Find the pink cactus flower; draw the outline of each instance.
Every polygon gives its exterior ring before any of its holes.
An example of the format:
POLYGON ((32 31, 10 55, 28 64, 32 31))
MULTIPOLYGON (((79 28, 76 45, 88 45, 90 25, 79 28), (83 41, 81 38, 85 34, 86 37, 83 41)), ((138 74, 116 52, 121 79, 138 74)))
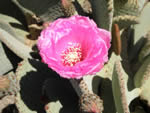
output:
POLYGON ((68 78, 74 78, 79 79, 86 75, 92 75, 101 70, 105 62, 107 62, 108 58, 108 50, 110 47, 110 32, 107 31, 103 29, 99 29, 93 20, 92 20, 87 17, 77 15, 68 18, 64 18, 58 19, 50 24, 47 28, 42 31, 40 36, 39 37, 38 42, 38 46, 42 60, 44 63, 48 64, 48 67, 56 71, 61 77, 68 78))

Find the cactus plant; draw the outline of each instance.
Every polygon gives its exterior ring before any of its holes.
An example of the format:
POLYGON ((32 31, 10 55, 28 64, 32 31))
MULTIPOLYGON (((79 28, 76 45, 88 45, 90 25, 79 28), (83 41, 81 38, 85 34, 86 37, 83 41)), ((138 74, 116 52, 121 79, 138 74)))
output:
POLYGON ((13 69, 11 62, 9 60, 5 54, 5 52, 3 48, 1 41, 0 43, 0 49, 1 53, 0 54, 0 60, 1 58, 0 62, 1 61, 0 65, 2 68, 0 70, 0 75, 1 75, 8 72, 9 71, 13 69), (5 65, 2 64, 7 64, 5 65))
POLYGON ((128 77, 126 73, 124 72, 123 71, 122 66, 121 68, 121 64, 118 60, 115 65, 114 70, 112 81, 112 85, 114 98, 116 107, 118 112, 121 113, 130 113, 129 107, 128 107, 131 101, 137 97, 139 96, 141 90, 140 89, 136 89, 136 88, 133 90, 129 92, 128 89, 128 87, 133 87, 128 85, 127 86, 128 78, 128 77), (120 90, 117 90, 118 89, 120 90))
POLYGON ((118 23, 120 27, 121 28, 125 26, 127 26, 124 24, 128 22, 128 23, 127 25, 134 24, 138 22, 137 17, 139 14, 139 8, 138 4, 139 5, 137 0, 131 0, 133 1, 129 0, 123 1, 114 0, 114 23, 118 23))
POLYGON ((147 57, 144 61, 142 65, 138 71, 137 72, 134 78, 134 80, 135 86, 141 88, 142 92, 141 91, 140 97, 145 100, 147 100, 148 104, 150 105, 149 95, 149 91, 147 86, 149 85, 149 78, 150 72, 149 74, 150 67, 149 62, 150 64, 149 57, 147 57))
POLYGON ((55 0, 57 1, 49 0, 44 1, 40 0, 33 0, 29 1, 21 0, 13 0, 11 1, 7 1, 0 4, 0 52, 0 67, 1 65, 0 74, 0 112, 4 112, 3 110, 10 104, 15 104, 19 113, 78 113, 80 112, 93 113, 146 113, 150 112, 146 108, 150 108, 149 76, 150 70, 150 54, 149 37, 150 23, 147 16, 149 16, 150 4, 148 0, 55 0), (38 53, 38 49, 35 45, 37 41, 41 31, 51 25, 51 23, 59 18, 67 18, 74 15, 87 16, 94 20, 98 27, 106 29, 111 32, 111 43, 112 45, 108 53, 108 62, 105 63, 103 68, 94 75, 87 75, 80 79, 66 79, 62 78, 45 64, 41 60, 38 53), (13 67, 12 62, 7 56, 12 53, 7 53, 6 46, 15 54, 21 58, 18 65, 17 69, 13 67), (8 13, 4 10, 3 3, 13 6, 16 11, 20 11, 21 17, 18 16, 18 12, 15 16, 9 13, 11 10, 7 9, 8 13), (33 53, 37 55, 35 59, 33 53), (36 49, 36 52, 32 49, 36 49))
POLYGON ((113 18, 114 9, 113 0, 94 0, 93 2, 92 0, 92 5, 93 15, 96 22, 100 28, 104 28, 110 31, 111 29, 113 18), (100 6, 102 7, 99 7, 100 6))
POLYGON ((0 113, 3 113, 2 111, 4 111, 2 110, 8 106, 8 105, 16 103, 15 102, 15 97, 16 96, 12 95, 7 96, 9 95, 6 96, 0 100, 0 113))
MULTIPOLYGON (((30 52, 32 51, 31 48, 28 47, 24 44, 20 42, 22 41, 19 41, 18 37, 17 39, 18 36, 13 30, 11 26, 4 21, 3 23, 1 20, 1 27, 0 31, 2 32, 0 36, 0 40, 4 43, 15 53, 16 53, 16 55, 24 59, 25 58, 31 58, 30 52), (17 35, 17 37, 15 36, 17 35)), ((24 37, 21 37, 22 40, 24 37)))
POLYGON ((141 52, 139 54, 139 60, 142 61, 150 54, 149 48, 150 46, 149 42, 150 44, 150 32, 149 30, 145 37, 145 44, 142 48, 141 52))

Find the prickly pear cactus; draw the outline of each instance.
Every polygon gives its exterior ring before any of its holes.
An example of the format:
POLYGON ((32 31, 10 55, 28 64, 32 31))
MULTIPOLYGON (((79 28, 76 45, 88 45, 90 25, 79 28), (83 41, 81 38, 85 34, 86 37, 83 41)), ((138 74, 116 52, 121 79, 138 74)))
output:
POLYGON ((103 109, 103 102, 100 97, 95 94, 94 94, 92 90, 89 90, 89 89, 86 83, 88 79, 84 80, 84 79, 77 80, 71 79, 70 81, 72 84, 78 95, 80 99, 80 108, 81 112, 91 112, 102 113, 103 109))
POLYGON ((149 80, 150 70, 150 33, 149 35, 150 25, 149 18, 150 4, 148 0, 54 0, 44 0, 46 1, 38 0, 32 0, 28 1, 24 0, 13 0, 11 1, 1 1, 0 8, 0 43, 2 43, 0 46, 0 61, 1 66, 0 73, 5 76, 0 76, 0 112, 4 112, 3 109, 8 109, 9 104, 15 104, 19 113, 78 113, 80 112, 87 113, 149 113, 150 105, 150 90, 149 86, 150 84, 149 80), (101 70, 101 71, 92 76, 88 75, 79 80, 71 79, 71 80, 60 78, 59 75, 42 63, 36 46, 41 30, 45 29, 54 21, 59 18, 64 18, 77 15, 87 16, 95 21, 98 27, 106 29, 111 32, 111 47, 108 54, 108 61, 101 70), (10 57, 12 53, 21 58, 17 67, 16 68, 10 57), (13 53, 7 52, 6 45, 13 53), (7 8, 3 6, 10 6, 10 9, 7 8), (12 12, 14 8, 16 12, 12 12))
POLYGON ((141 90, 137 88, 135 88, 131 91, 129 91, 128 87, 133 87, 129 84, 130 85, 126 85, 128 84, 128 79, 129 79, 127 74, 124 71, 124 70, 121 65, 120 61, 116 61, 116 63, 114 69, 112 81, 113 94, 114 98, 117 111, 117 112, 122 113, 130 113, 129 106, 129 105, 131 102, 133 100, 140 95, 141 90))
POLYGON ((78 14, 76 10, 74 5, 73 4, 71 0, 61 0, 62 4, 62 9, 64 13, 64 15, 68 16, 72 16, 73 15, 78 14))
MULTIPOLYGON (((13 30, 16 28, 13 28, 6 22, 2 20, 1 19, 0 24, 1 28, 0 29, 1 32, 0 39, 6 46, 7 44, 7 48, 8 47, 18 56, 23 59, 27 58, 31 58, 30 52, 32 51, 30 47, 29 47, 23 43, 22 43, 24 39, 25 38, 19 35, 17 35, 17 33, 13 30), (19 37, 21 38, 18 38, 19 37)), ((10 19, 10 17, 5 16, 5 19, 6 17, 10 19)), ((3 19, 4 16, 2 15, 1 15, 3 19)), ((22 34, 23 36, 25 35, 23 34, 22 34)), ((24 33, 26 34, 25 31, 24 33)), ((11 19, 12 21, 12 18, 11 19)))
MULTIPOLYGON (((36 111, 32 110, 29 108, 28 107, 23 100, 21 95, 22 93, 23 92, 19 91, 16 96, 16 105, 20 113, 38 113, 36 111)), ((19 89, 21 90, 21 85, 23 85, 19 82, 21 82, 21 78, 26 74, 26 72, 30 71, 32 68, 27 65, 25 65, 26 66, 24 69, 24 64, 24 63, 28 61, 25 61, 18 64, 18 70, 17 68, 16 74, 18 82, 19 89)))
POLYGON ((98 74, 97 72, 97 76, 93 78, 93 90, 96 94, 100 95, 101 99, 103 100, 104 112, 104 113, 108 113, 113 112, 111 113, 116 113, 115 103, 114 102, 112 90, 112 79, 113 73, 115 62, 116 61, 121 59, 120 56, 116 56, 115 52, 114 54, 113 52, 112 55, 111 55, 108 63, 104 65, 103 71, 102 69, 98 74), (109 109, 106 108, 108 107, 109 109))
POLYGON ((141 99, 142 99, 146 100, 149 105, 150 105, 150 99, 149 94, 150 96, 149 88, 149 86, 148 88, 150 81, 149 83, 150 77, 150 57, 148 56, 144 61, 142 65, 138 71, 137 72, 134 78, 134 80, 135 86, 140 88, 141 90, 141 94, 140 95, 141 99))
POLYGON ((13 95, 8 95, 6 96, 0 100, 0 113, 3 113, 3 109, 7 107, 7 106, 15 103, 15 96, 13 95))
POLYGON ((117 23, 118 24, 120 28, 128 27, 129 25, 138 23, 138 17, 140 13, 139 1, 137 0, 124 0, 126 1, 118 0, 114 0, 114 20, 113 18, 114 23, 117 23))
POLYGON ((90 14, 92 13, 92 9, 91 2, 90 0, 77 0, 80 5, 85 13, 90 14))
POLYGON ((139 60, 142 61, 150 54, 150 49, 149 51, 150 45, 150 32, 149 30, 145 37, 145 43, 141 50, 141 52, 139 54, 139 60))
POLYGON ((92 2, 92 5, 93 17, 96 22, 100 28, 104 28, 110 31, 111 29, 113 18, 114 9, 113 0, 95 0, 90 2, 92 2))
POLYGON ((33 0, 29 2, 28 2, 24 0, 13 0, 14 3, 23 11, 25 15, 33 15, 35 14, 39 16, 37 17, 40 17, 42 21, 52 21, 59 17, 65 16, 64 15, 61 8, 61 4, 60 0, 54 0, 56 1, 50 0, 48 0, 44 2, 41 0, 37 1, 39 2, 33 0), (32 6, 33 3, 35 7, 32 6), (41 10, 38 10, 39 9, 41 10))
POLYGON ((104 108, 103 107, 103 101, 100 99, 98 98, 100 97, 95 94, 83 94, 82 96, 81 94, 80 104, 80 108, 83 113, 83 111, 86 112, 91 112, 102 113, 104 108))
POLYGON ((114 8, 115 8, 114 12, 114 16, 121 15, 119 16, 123 15, 127 15, 138 16, 139 12, 139 8, 138 10, 139 7, 139 4, 137 0, 131 0, 133 1, 129 0, 123 0, 125 1, 119 0, 114 0, 114 8))
POLYGON ((0 52, 1 50, 0 55, 0 64, 1 68, 0 71, 0 75, 1 75, 11 70, 13 69, 11 68, 13 68, 11 63, 5 54, 5 52, 3 48, 1 41, 0 43, 0 52), (5 64, 7 65, 4 65, 5 64))

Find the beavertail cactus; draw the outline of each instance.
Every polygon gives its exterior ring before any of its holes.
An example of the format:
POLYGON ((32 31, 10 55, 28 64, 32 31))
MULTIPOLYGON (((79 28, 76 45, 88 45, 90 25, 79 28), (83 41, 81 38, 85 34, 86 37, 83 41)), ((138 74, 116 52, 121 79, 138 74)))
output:
POLYGON ((114 0, 114 20, 113 18, 114 23, 117 23, 120 27, 121 28, 128 27, 129 25, 138 23, 138 18, 137 18, 139 15, 139 6, 138 6, 139 4, 137 0, 128 0, 124 1, 120 0, 114 0))
MULTIPOLYGON (((14 32, 13 28, 8 24, 4 21, 1 21, 1 27, 0 32, 1 30, 0 40, 6 45, 18 56, 23 59, 30 58, 31 58, 30 52, 32 51, 31 48, 21 42, 18 38, 19 37, 21 36, 19 36, 15 33, 17 32, 14 32)), ((21 37, 23 39, 25 37, 21 37)))
POLYGON ((148 31, 148 32, 145 36, 145 43, 140 53, 139 54, 139 60, 142 61, 150 54, 150 31, 148 31))
POLYGON ((62 10, 64 11, 64 15, 67 16, 71 16, 77 14, 78 14, 75 8, 75 7, 71 1, 72 0, 61 0, 62 4, 61 2, 62 6, 62 10))
POLYGON ((80 99, 80 108, 82 112, 93 113, 102 113, 103 109, 104 109, 103 106, 103 101, 99 98, 100 97, 95 94, 83 94, 80 99))
POLYGON ((15 96, 13 95, 8 95, 4 97, 5 98, 0 99, 0 113, 3 113, 2 110, 3 112, 3 109, 7 107, 7 106, 15 103, 15 96))
POLYGON ((13 104, 17 107, 18 112, 23 113, 77 113, 81 112, 88 113, 149 113, 150 101, 150 81, 150 58, 149 13, 150 5, 149 0, 43 0, 14 0, 8 1, 10 5, 3 5, 4 0, 0 5, 0 23, 0 40, 2 43, 0 46, 1 51, 0 54, 1 67, 2 69, 0 79, 0 112, 5 112, 5 110, 10 110, 8 105, 13 104), (4 9, 4 6, 10 6, 11 9, 4 9), (15 58, 22 58, 17 62, 15 58), (6 63, 11 67, 7 67, 6 63), (15 13, 13 16, 13 10, 15 13), (33 42, 30 46, 29 44, 33 42))
POLYGON ((133 99, 134 99, 140 95, 141 90, 137 88, 132 90, 133 91, 129 91, 128 88, 128 87, 132 87, 133 86, 128 86, 127 88, 128 79, 129 79, 127 74, 125 73, 123 69, 120 61, 117 61, 115 65, 114 70, 112 81, 113 94, 114 96, 115 103, 117 110, 118 113, 130 113, 129 106, 129 105, 133 99))
POLYGON ((149 94, 150 96, 149 87, 150 81, 149 83, 150 77, 150 57, 148 56, 144 61, 143 63, 137 72, 134 78, 134 82, 136 87, 141 88, 141 94, 140 95, 141 99, 143 99, 147 101, 150 107, 150 98, 149 94))
POLYGON ((90 2, 92 3, 92 5, 93 17, 96 22, 100 28, 103 28, 108 30, 111 31, 112 24, 113 18, 114 9, 113 0, 94 0, 90 2))
POLYGON ((89 14, 93 13, 92 12, 91 0, 77 0, 80 5, 85 13, 89 14))
POLYGON ((77 93, 80 98, 80 108, 81 112, 85 112, 98 113, 102 113, 103 109, 103 102, 100 98, 100 97, 95 94, 90 90, 89 89, 89 88, 83 79, 77 80, 75 80, 71 79, 70 81, 72 84, 77 93))

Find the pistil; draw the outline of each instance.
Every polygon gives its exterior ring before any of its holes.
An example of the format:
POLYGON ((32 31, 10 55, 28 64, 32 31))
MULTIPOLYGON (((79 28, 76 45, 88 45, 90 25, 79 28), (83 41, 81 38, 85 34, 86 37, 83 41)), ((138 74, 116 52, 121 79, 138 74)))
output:
POLYGON ((63 65, 68 66, 74 66, 76 63, 81 61, 82 57, 81 45, 80 44, 76 44, 72 46, 67 48, 66 50, 62 52, 61 57, 62 57, 62 61, 63 65))

